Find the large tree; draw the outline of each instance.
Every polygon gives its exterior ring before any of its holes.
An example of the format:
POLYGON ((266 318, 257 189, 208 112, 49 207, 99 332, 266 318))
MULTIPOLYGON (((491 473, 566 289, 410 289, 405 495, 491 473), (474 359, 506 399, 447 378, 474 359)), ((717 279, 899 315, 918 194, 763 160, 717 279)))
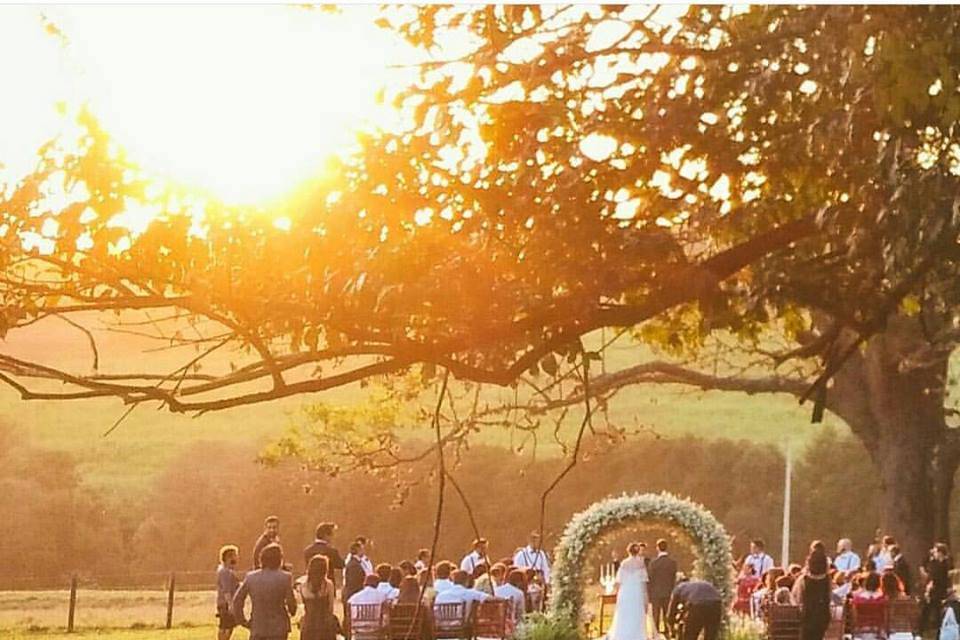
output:
POLYGON ((931 487, 927 464, 946 435, 941 404, 930 400, 944 384, 934 365, 906 380, 892 351, 872 369, 878 387, 888 390, 856 424, 833 403, 845 402, 839 371, 891 337, 902 310, 924 320, 924 339, 941 358, 955 331, 958 201, 958 16, 953 7, 693 7, 683 12, 661 7, 490 7, 386 8, 384 22, 430 54, 416 85, 391 97, 407 116, 403 130, 367 132, 358 152, 269 214, 290 218, 278 228, 263 211, 223 207, 140 175, 88 117, 78 138, 50 144, 34 174, 7 189, 0 211, 3 232, 0 331, 59 317, 86 331, 91 312, 119 312, 118 320, 162 339, 200 349, 172 372, 150 364, 106 372, 66 371, 52 363, 0 355, 4 379, 26 398, 69 399, 116 395, 132 406, 155 401, 175 411, 211 411, 329 388, 423 364, 427 379, 438 366, 465 380, 509 386, 531 368, 556 371, 556 354, 586 360, 579 338, 602 327, 631 327, 657 318, 668 342, 693 342, 717 328, 751 339, 774 321, 823 363, 802 394, 849 420, 884 469, 903 462, 899 476, 886 478, 886 522, 915 554, 933 537, 931 518, 913 503, 931 487), (136 203, 159 211, 147 228, 134 232, 116 222, 136 203), (211 353, 232 349, 245 353, 235 369, 197 368, 211 353), (157 309, 172 313, 140 320, 131 314, 157 309))

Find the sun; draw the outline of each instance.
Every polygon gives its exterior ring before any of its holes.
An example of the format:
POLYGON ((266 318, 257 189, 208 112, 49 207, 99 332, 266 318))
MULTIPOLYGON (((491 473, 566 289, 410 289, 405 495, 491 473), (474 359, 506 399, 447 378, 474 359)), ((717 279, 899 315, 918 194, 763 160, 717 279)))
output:
POLYGON ((176 183, 206 191, 229 204, 263 204, 277 199, 318 172, 328 158, 352 145, 358 127, 391 118, 390 108, 377 103, 377 91, 397 78, 391 64, 408 55, 401 41, 373 25, 373 7, 346 6, 337 13, 287 6, 115 6, 73 6, 47 12, 66 36, 70 61, 77 71, 82 95, 108 132, 146 172, 176 183))

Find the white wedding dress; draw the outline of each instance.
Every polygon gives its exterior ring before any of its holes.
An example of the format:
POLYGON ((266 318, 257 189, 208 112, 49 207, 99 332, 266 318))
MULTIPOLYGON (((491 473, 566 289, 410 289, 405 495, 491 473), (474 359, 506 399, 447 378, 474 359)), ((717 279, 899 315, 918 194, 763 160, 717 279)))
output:
POLYGON ((619 585, 615 610, 610 630, 608 634, 608 640, 647 640, 647 606, 648 600, 647 587, 648 577, 644 559, 640 556, 632 556, 622 562, 617 574, 616 580, 619 585))

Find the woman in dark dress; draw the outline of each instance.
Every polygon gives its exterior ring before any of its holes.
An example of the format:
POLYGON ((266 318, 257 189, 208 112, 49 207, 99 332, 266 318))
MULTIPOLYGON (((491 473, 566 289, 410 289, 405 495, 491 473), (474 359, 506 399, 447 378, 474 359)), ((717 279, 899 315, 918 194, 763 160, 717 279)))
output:
POLYGON ((812 550, 807 559, 806 566, 794 585, 794 601, 801 607, 801 640, 822 640, 829 624, 830 620, 831 583, 828 576, 828 570, 826 554, 821 548, 812 550))
POLYGON ((334 602, 334 584, 327 578, 328 570, 328 562, 326 556, 317 555, 310 559, 306 575, 298 580, 297 589, 304 605, 304 615, 301 621, 300 640, 335 640, 339 624, 333 612, 334 602))

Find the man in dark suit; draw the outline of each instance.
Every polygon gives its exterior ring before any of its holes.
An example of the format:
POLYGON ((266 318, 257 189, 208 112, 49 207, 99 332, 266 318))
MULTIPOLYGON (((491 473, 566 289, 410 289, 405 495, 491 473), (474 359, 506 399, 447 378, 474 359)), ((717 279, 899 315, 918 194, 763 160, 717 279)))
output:
POLYGON ((282 550, 279 544, 271 543, 262 548, 260 558, 261 568, 247 574, 232 600, 231 610, 238 623, 250 629, 250 640, 286 640, 291 630, 290 617, 297 613, 297 601, 293 591, 293 581, 291 573, 281 570, 283 558, 282 550), (250 619, 245 616, 245 601, 249 595, 252 605, 250 619))
POLYGON ((264 522, 264 531, 258 538, 254 545, 252 563, 253 569, 257 569, 261 568, 260 561, 260 554, 263 548, 272 543, 279 543, 280 522, 278 516, 272 515, 266 518, 264 522))
POLYGON ((349 622, 350 618, 349 601, 350 597, 359 592, 364 588, 364 582, 367 575, 362 563, 361 558, 364 552, 363 546, 359 541, 355 541, 350 545, 349 552, 349 559, 346 563, 344 571, 344 580, 342 598, 344 613, 344 620, 346 624, 346 637, 349 638, 349 622))
POLYGON ((334 584, 336 591, 336 586, 339 581, 339 575, 345 566, 339 551, 329 543, 337 526, 333 523, 325 522, 317 525, 315 532, 315 541, 305 548, 303 553, 304 557, 305 567, 309 565, 310 559, 316 555, 324 555, 328 561, 328 577, 334 584))
POLYGON ((648 568, 649 586, 649 596, 651 603, 655 628, 668 637, 672 637, 672 630, 667 614, 671 596, 676 583, 677 563, 669 554, 667 550, 667 540, 659 539, 656 544, 658 555, 650 563, 648 568))

